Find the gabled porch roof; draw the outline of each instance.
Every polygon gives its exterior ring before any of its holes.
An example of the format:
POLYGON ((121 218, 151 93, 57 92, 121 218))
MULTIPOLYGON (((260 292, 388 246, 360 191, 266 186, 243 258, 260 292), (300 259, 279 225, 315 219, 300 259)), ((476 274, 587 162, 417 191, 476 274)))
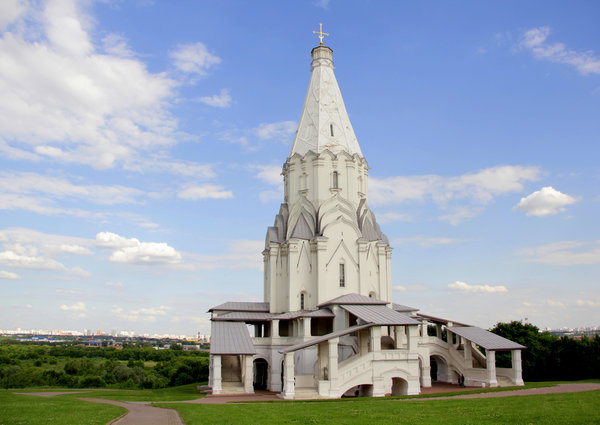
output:
POLYGON ((467 326, 463 327, 459 326, 448 327, 448 330, 466 339, 471 341, 487 350, 501 351, 526 349, 526 347, 517 343, 495 334, 484 329, 472 326, 467 326))

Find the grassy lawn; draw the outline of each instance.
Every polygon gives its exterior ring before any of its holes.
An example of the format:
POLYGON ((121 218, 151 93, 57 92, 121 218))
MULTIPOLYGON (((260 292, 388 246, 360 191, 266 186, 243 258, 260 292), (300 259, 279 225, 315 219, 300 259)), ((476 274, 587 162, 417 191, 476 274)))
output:
POLYGON ((116 406, 92 403, 77 400, 73 398, 53 397, 43 397, 20 395, 15 395, 10 391, 0 390, 0 425, 47 425, 52 424, 103 425, 126 412, 126 409, 116 406))
POLYGON ((213 424, 370 424, 396 424, 400 423, 432 425, 437 424, 533 424, 600 424, 600 390, 581 393, 538 395, 500 398, 462 400, 421 400, 411 401, 360 399, 323 403, 285 402, 261 404, 209 405, 177 404, 166 404, 161 406, 177 409, 185 420, 186 425, 213 424))
POLYGON ((161 389, 123 390, 111 390, 87 391, 83 394, 81 389, 50 388, 38 389, 29 388, 21 390, 11 390, 17 392, 50 392, 54 391, 65 392, 79 392, 76 394, 60 396, 62 398, 75 398, 79 397, 100 398, 122 401, 180 401, 197 399, 206 396, 197 390, 197 386, 202 384, 191 384, 181 386, 161 389))

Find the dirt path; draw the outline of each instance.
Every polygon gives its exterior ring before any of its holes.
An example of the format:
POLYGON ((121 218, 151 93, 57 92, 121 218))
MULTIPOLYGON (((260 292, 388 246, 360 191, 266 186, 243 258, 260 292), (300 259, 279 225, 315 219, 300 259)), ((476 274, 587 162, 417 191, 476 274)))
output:
POLYGON ((178 412, 172 409, 166 409, 149 406, 148 402, 126 402, 92 398, 78 398, 80 400, 97 403, 110 404, 126 408, 129 412, 109 424, 114 425, 184 425, 184 423, 178 413, 178 412))

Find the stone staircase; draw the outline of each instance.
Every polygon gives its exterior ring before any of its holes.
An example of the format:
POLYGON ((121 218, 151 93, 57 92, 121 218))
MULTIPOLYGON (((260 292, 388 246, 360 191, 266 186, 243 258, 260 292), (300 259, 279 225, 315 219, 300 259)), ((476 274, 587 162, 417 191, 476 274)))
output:
POLYGON ((222 393, 225 394, 245 394, 244 385, 240 382, 222 382, 222 393))

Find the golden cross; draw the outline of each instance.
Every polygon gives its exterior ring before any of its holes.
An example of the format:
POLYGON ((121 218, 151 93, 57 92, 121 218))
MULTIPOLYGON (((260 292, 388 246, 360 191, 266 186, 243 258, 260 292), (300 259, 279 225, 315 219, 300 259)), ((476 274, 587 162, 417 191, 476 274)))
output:
POLYGON ((322 23, 319 23, 320 27, 320 30, 318 31, 313 31, 313 33, 318 34, 318 38, 320 39, 320 45, 323 45, 323 42, 324 36, 328 36, 331 34, 327 33, 324 33, 322 30, 322 23))

